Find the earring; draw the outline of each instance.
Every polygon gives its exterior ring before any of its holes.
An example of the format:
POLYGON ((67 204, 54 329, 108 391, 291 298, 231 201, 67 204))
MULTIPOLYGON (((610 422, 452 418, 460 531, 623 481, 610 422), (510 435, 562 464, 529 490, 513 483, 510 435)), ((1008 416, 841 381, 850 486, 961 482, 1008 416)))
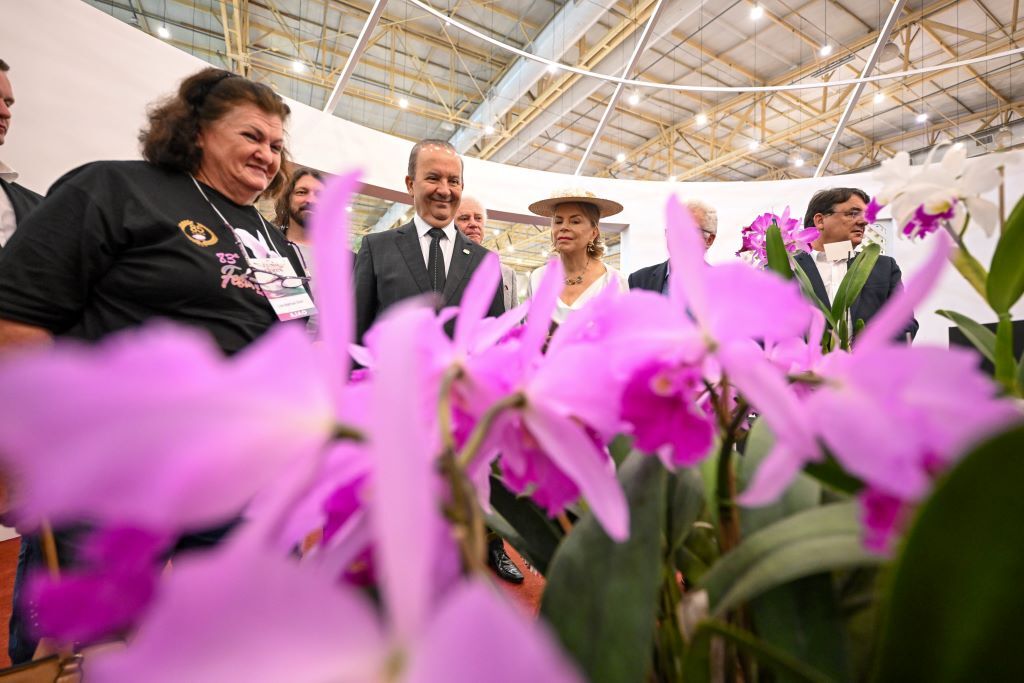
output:
POLYGON ((595 246, 595 245, 594 241, 590 241, 587 245, 587 249, 589 250, 593 250, 595 246))

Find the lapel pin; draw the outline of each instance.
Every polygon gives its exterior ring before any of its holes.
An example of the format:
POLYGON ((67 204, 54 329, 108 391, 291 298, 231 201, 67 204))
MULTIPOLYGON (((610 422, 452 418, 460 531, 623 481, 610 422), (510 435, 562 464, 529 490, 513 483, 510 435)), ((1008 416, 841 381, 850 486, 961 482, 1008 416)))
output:
POLYGON ((465 255, 469 255, 471 250, 463 248, 463 252, 465 255))

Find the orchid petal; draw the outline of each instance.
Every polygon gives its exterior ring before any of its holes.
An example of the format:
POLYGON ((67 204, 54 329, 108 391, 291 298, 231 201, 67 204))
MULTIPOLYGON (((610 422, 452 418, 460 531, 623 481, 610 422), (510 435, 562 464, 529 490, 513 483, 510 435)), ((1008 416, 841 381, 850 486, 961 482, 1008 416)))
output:
POLYGON ((525 330, 520 339, 523 358, 532 358, 538 354, 543 347, 549 332, 554 311, 563 286, 564 274, 560 259, 552 258, 547 264, 540 283, 537 289, 533 294, 525 330))
MULTIPOLYGON (((327 351, 326 359, 328 384, 335 397, 335 407, 340 405, 337 395, 343 388, 350 367, 348 348, 354 337, 354 289, 352 285, 352 255, 349 245, 349 213, 345 210, 360 183, 361 171, 355 170, 327 180, 311 217, 310 232, 313 245, 314 277, 313 281, 319 320, 318 329, 327 351)), ((343 416, 338 413, 337 418, 342 421, 343 416)))
POLYGON ((234 542, 217 551, 176 560, 174 571, 169 573, 145 621, 124 649, 99 649, 89 655, 89 680, 98 682, 145 681, 149 683, 179 683, 183 681, 245 681, 249 683, 278 683, 282 681, 302 681, 306 683, 363 683, 377 679, 384 652, 384 640, 376 615, 363 596, 336 585, 332 578, 288 558, 268 553, 262 545, 234 542))
POLYGON ((707 287, 705 283, 705 274, 708 267, 704 260, 705 248, 700 236, 700 229, 690 212, 675 196, 671 196, 667 202, 666 211, 667 228, 666 233, 670 258, 669 283, 669 295, 672 300, 678 302, 681 308, 688 308, 699 322, 703 323, 711 307, 707 301, 707 287))
POLYGON ((492 683, 520 683, 531 681, 550 683, 582 683, 582 679, 542 623, 532 619, 506 602, 493 588, 479 581, 472 581, 459 588, 446 603, 436 617, 413 653, 403 683, 476 683, 483 680, 492 683))
POLYGON ((860 334, 855 342, 854 352, 871 349, 888 343, 902 331, 913 317, 913 309, 921 304, 935 286, 945 266, 945 262, 952 249, 951 238, 942 232, 936 235, 935 246, 922 268, 906 281, 904 288, 891 297, 860 334))
POLYGON ((618 542, 629 537, 629 511, 624 494, 615 475, 614 465, 610 457, 599 449, 574 421, 556 416, 538 406, 530 405, 523 412, 523 421, 547 455, 579 488, 597 519, 610 537, 618 542))
POLYGON ((990 238, 994 233, 995 229, 998 223, 999 215, 998 207, 993 202, 976 197, 966 197, 965 202, 970 213, 972 219, 990 238))
POLYGON ((702 323, 716 341, 723 342, 732 339, 765 339, 774 341, 788 337, 802 336, 810 321, 810 307, 794 281, 786 281, 771 272, 756 270, 741 264, 724 264, 706 268, 704 280, 709 291, 714 292, 714 304, 708 308, 702 323))
POLYGON ((456 321, 454 337, 455 347, 462 350, 466 349, 471 338, 484 319, 493 300, 501 279, 500 266, 498 256, 489 252, 475 270, 466 288, 461 301, 458 317, 456 321))
POLYGON ((736 499, 739 504, 746 507, 757 507, 772 504, 780 498, 805 464, 805 460, 781 442, 777 442, 762 461, 745 489, 736 499))
POLYGON ((377 350, 379 359, 371 395, 371 445, 373 453, 373 493, 371 499, 372 520, 378 564, 378 578, 393 630, 399 641, 410 642, 428 620, 431 602, 439 587, 432 584, 433 574, 421 568, 435 566, 438 541, 443 523, 439 511, 439 493, 435 467, 438 439, 429 427, 436 419, 425 400, 428 369, 419 361, 417 345, 423 337, 422 330, 435 322, 420 315, 420 311, 408 304, 394 306, 378 326, 377 350), (409 557, 416 558, 417 569, 409 571, 409 557), (396 429, 395 416, 401 416, 402 426, 396 429))
POLYGON ((239 514, 251 497, 290 464, 318 450, 328 437, 333 423, 330 405, 311 346, 303 329, 285 325, 275 329, 228 361, 207 337, 194 330, 159 324, 113 336, 97 347, 86 348, 71 344, 17 356, 0 366, 0 404, 5 405, 5 419, 0 422, 0 457, 15 480, 13 507, 19 525, 32 529, 45 517, 55 524, 88 521, 117 525, 127 523, 170 534, 220 524, 239 514), (96 400, 98 386, 103 388, 102 400, 96 400))

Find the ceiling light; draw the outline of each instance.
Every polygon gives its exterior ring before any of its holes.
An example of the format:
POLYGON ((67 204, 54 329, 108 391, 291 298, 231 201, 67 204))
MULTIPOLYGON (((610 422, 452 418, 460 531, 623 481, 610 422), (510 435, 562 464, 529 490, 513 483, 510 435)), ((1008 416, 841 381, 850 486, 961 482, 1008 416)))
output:
POLYGON ((764 9, 758 4, 754 4, 750 11, 750 18, 755 21, 763 17, 764 13, 764 9))
POLYGON ((620 163, 624 162, 626 159, 626 154, 622 152, 621 152, 616 155, 616 160, 619 164, 620 163))
POLYGON ((879 92, 874 95, 873 100, 875 104, 879 104, 883 102, 887 98, 883 92, 879 92))
POLYGON ((677 181, 677 177, 678 176, 672 175, 667 178, 668 182, 675 182, 677 181))
POLYGON ((501 234, 499 229, 494 229, 493 228, 492 233, 494 236, 498 236, 501 234))
POLYGON ((300 73, 304 72, 306 68, 305 64, 299 60, 294 60, 291 65, 293 72, 300 73))
POLYGON ((708 123, 708 116, 704 113, 698 113, 695 118, 697 124, 702 126, 708 123))
POLYGON ((351 206, 346 206, 345 211, 346 209, 346 212, 350 213, 353 211, 353 207, 351 206))
POLYGON ((506 248, 507 253, 512 253, 516 251, 514 245, 510 242, 506 248))
POLYGON ((961 141, 957 141, 959 142, 955 142, 952 146, 952 149, 958 150, 963 149, 964 145, 965 144, 961 141))
POLYGON ((928 115, 925 111, 916 115, 915 119, 917 123, 925 123, 928 119, 928 115))
POLYGON ((899 47, 896 43, 889 41, 883 47, 879 54, 880 61, 885 62, 893 61, 900 58, 902 54, 899 47))
POLYGON ((409 106, 409 102, 407 98, 403 97, 401 97, 398 101, 398 106, 402 109, 407 109, 409 106))
POLYGON ((557 73, 560 70, 558 65, 556 64, 548 64, 546 69, 548 73, 553 74, 557 73))
POLYGON ((795 167, 799 168, 804 166, 805 162, 802 156, 796 155, 792 159, 792 163, 795 167))
POLYGON ((634 92, 629 96, 628 101, 631 106, 635 106, 639 104, 640 100, 640 97, 638 93, 634 92))
POLYGON ((993 139, 997 149, 1004 149, 1012 145, 1013 139, 1012 133, 1008 127, 1002 126, 995 135, 993 139))
POLYGON ((751 139, 747 144, 748 150, 752 151, 756 151, 760 145, 759 141, 755 139, 751 139))
POLYGON ((162 39, 168 39, 171 37, 171 33, 169 29, 164 25, 162 25, 157 28, 157 35, 162 39))
POLYGON ((826 57, 833 53, 833 48, 831 44, 826 44, 821 46, 819 50, 819 55, 822 57, 826 57))
POLYGON ((451 122, 445 121, 440 124, 441 129, 447 132, 453 132, 455 129, 455 125, 451 122))
POLYGON ((484 131, 485 135, 494 135, 495 133, 495 127, 492 125, 489 125, 485 126, 484 131))
POLYGON ((563 142, 558 142, 556 146, 556 148, 557 152, 561 153, 565 153, 568 149, 567 145, 563 142))

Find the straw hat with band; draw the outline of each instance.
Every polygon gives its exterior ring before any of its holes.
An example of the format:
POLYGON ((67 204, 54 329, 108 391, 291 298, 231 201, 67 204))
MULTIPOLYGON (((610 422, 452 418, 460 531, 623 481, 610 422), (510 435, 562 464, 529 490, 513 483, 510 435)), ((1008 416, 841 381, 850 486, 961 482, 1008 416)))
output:
POLYGON ((598 208, 601 219, 620 213, 624 206, 614 201, 597 197, 593 192, 580 188, 570 188, 557 191, 549 198, 535 202, 528 207, 529 211, 537 215, 550 218, 559 204, 571 203, 590 204, 598 208))

